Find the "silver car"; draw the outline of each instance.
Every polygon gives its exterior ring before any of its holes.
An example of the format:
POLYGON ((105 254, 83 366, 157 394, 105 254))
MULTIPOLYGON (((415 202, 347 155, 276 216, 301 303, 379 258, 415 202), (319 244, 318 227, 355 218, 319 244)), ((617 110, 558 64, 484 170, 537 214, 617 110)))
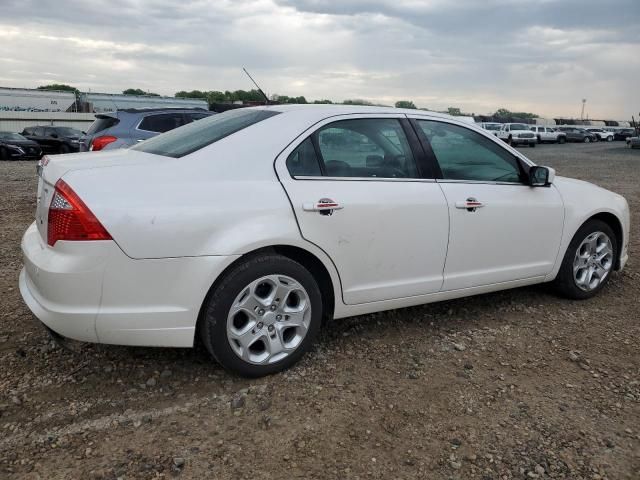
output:
POLYGON ((189 123, 215 114, 202 109, 152 108, 150 109, 125 109, 107 113, 96 114, 96 119, 80 140, 80 151, 92 151, 125 148, 147 139, 189 123))

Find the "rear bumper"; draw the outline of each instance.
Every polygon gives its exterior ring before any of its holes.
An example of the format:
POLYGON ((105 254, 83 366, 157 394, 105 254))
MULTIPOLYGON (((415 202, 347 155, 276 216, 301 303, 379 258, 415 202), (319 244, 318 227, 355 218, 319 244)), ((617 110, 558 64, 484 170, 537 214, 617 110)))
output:
POLYGON ((216 256, 137 260, 127 257, 113 241, 72 242, 59 241, 53 249, 43 242, 36 227, 33 223, 25 233, 22 242, 24 266, 19 279, 20 292, 26 304, 39 320, 59 335, 81 341, 126 345, 151 346, 192 347, 199 310, 210 287, 217 277, 238 256, 216 256))

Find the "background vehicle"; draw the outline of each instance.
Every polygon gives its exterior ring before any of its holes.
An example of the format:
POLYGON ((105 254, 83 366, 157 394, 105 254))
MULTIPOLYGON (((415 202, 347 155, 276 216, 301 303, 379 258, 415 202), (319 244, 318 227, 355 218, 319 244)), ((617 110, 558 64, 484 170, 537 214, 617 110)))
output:
POLYGON ((625 129, 620 129, 615 132, 614 135, 614 140, 621 141, 626 141, 626 139, 630 137, 635 136, 635 130, 632 128, 623 128, 625 129))
POLYGON ((450 116, 428 112, 375 107, 282 105, 234 110, 176 129, 127 149, 53 158, 41 164, 36 219, 23 236, 24 268, 19 278, 23 299, 39 319, 59 334, 84 341, 133 345, 191 347, 197 331, 209 351, 225 368, 252 377, 276 372, 295 363, 310 346, 324 319, 345 317, 550 281, 569 298, 589 298, 600 292, 614 270, 623 268, 628 257, 629 209, 624 197, 587 183, 555 176, 553 169, 538 166, 488 132, 450 116))
POLYGON ((31 141, 19 134, 10 132, 0 132, 0 160, 19 160, 40 159, 42 156, 42 151, 39 145, 35 142, 31 141))
POLYGON ((79 151, 79 140, 83 132, 69 127, 49 126, 36 126, 34 127, 28 127, 23 130, 22 135, 28 139, 34 141, 39 144, 44 154, 54 154, 58 153, 63 154, 77 152, 79 151))
POLYGON ((489 131, 493 134, 497 136, 498 132, 499 132, 502 125, 501 123, 495 122, 483 122, 480 124, 482 128, 489 131))
POLYGON ((558 130, 566 134, 567 140, 569 142, 576 142, 591 143, 589 142, 597 141, 597 137, 592 133, 582 128, 570 127, 558 127, 558 130))
POLYGON ((532 126, 531 130, 535 133, 538 143, 543 143, 547 142, 556 143, 560 143, 562 144, 566 142, 566 134, 555 129, 556 128, 541 126, 532 126))
POLYGON ((531 130, 529 125, 518 123, 506 123, 501 126, 497 136, 501 139, 508 143, 510 145, 529 145, 529 147, 535 147, 537 140, 535 135, 531 130))
POLYGON ((595 135, 597 141, 613 141, 614 137, 614 133, 597 128, 586 128, 587 131, 595 135))
POLYGON ((164 108, 160 109, 126 109, 109 113, 97 114, 96 119, 81 140, 80 151, 88 151, 108 150, 132 146, 139 142, 203 118, 213 115, 215 113, 200 109, 187 109, 164 108))

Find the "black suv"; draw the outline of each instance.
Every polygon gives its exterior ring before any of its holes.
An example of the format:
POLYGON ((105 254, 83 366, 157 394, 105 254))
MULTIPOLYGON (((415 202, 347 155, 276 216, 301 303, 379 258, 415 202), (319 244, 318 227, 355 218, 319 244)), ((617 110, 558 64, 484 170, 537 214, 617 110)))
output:
POLYGON ((42 149, 44 154, 66 153, 79 152, 79 140, 83 132, 69 127, 53 126, 35 126, 25 128, 22 133, 23 136, 38 143, 42 149))
POLYGON ((42 156, 42 151, 40 147, 37 143, 27 139, 20 134, 9 132, 0 132, 0 160, 19 160, 40 159, 42 156))

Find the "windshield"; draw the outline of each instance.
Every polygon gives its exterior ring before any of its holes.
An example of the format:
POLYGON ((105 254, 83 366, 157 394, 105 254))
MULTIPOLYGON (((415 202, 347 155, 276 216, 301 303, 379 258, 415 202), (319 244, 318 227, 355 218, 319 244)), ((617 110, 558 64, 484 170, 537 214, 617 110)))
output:
POLYGON ((528 125, 522 124, 511 124, 510 126, 510 130, 530 130, 530 128, 528 125))
POLYGON ((240 108, 219 114, 188 124, 152 138, 132 147, 131 149, 153 154, 178 158, 185 156, 250 126, 280 113, 272 110, 260 109, 250 109, 240 108))
POLYGON ((23 141, 27 140, 26 138, 19 134, 10 132, 0 132, 0 139, 4 140, 13 141, 23 141))
POLYGON ((82 132, 78 130, 68 127, 56 127, 56 132, 61 136, 78 136, 82 135, 82 132))

